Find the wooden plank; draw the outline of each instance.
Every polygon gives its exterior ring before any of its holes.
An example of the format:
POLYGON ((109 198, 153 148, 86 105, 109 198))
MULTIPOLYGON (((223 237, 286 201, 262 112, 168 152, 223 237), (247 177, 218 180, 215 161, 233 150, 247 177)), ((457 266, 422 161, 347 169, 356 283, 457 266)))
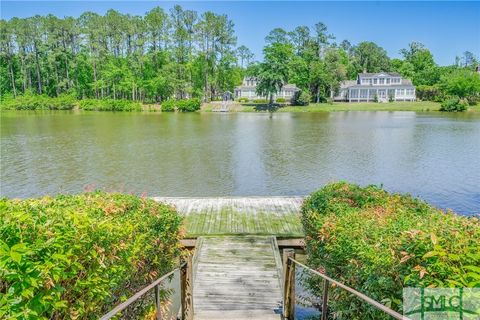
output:
POLYGON ((273 236, 229 236, 227 237, 200 237, 203 243, 196 256, 196 271, 193 289, 193 297, 196 320, 207 319, 235 319, 239 320, 254 319, 281 319, 278 311, 282 302, 281 280, 278 271, 278 259, 273 236))
POLYGON ((239 234, 262 235, 272 235, 286 237, 302 237, 303 233, 299 213, 300 206, 303 201, 303 197, 256 197, 204 198, 182 198, 154 197, 156 201, 164 202, 175 206, 180 213, 185 216, 187 229, 187 236, 191 237, 203 235, 230 235, 239 234))
POLYGON ((305 242, 303 238, 282 239, 278 239, 277 237, 277 243, 279 247, 298 248, 304 248, 305 246, 305 242))

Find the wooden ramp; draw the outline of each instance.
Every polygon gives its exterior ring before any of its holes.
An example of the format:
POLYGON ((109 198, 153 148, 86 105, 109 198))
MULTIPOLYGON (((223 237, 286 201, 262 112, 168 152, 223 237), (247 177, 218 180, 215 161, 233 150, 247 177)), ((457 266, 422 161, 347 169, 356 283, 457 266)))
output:
POLYGON ((270 236, 227 236, 223 237, 199 237, 194 262, 194 283, 193 288, 194 320, 217 320, 221 319, 238 320, 252 319, 265 320, 280 320, 282 297, 280 280, 281 276, 281 260, 275 238, 270 236))

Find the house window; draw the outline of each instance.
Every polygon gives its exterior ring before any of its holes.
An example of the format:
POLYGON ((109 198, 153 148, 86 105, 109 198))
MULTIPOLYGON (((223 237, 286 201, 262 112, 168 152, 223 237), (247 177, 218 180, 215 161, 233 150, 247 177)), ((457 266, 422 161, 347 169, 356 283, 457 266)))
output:
POLYGON ((362 98, 366 99, 368 94, 368 89, 361 89, 360 92, 360 98, 362 98))
POLYGON ((375 84, 377 84, 377 80, 379 79, 375 78, 373 80, 374 85, 375 84))
POLYGON ((351 92, 350 97, 353 98, 358 98, 358 89, 352 89, 351 92))
POLYGON ((390 80, 392 80, 390 78, 386 78, 386 84, 390 84, 390 80))
POLYGON ((405 92, 405 90, 403 89, 397 89, 396 95, 399 96, 404 96, 405 92))
POLYGON ((370 99, 373 99, 377 93, 377 89, 370 89, 370 91, 369 95, 370 99))
POLYGON ((383 78, 379 78, 379 84, 384 84, 385 83, 385 79, 383 78))

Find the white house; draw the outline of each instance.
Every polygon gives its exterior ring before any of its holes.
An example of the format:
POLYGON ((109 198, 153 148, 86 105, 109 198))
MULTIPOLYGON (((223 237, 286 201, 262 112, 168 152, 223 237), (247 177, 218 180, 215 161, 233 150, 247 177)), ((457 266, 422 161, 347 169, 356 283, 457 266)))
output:
MULTIPOLYGON (((250 100, 259 99, 267 99, 267 97, 257 95, 256 91, 257 81, 256 77, 244 77, 242 85, 235 87, 234 93, 235 99, 246 98, 250 100)), ((294 98, 295 92, 300 90, 294 85, 290 84, 287 84, 283 86, 281 91, 274 95, 274 99, 281 98, 285 99, 285 101, 290 101, 294 98)))
POLYGON ((333 97, 334 101, 363 102, 368 102, 378 100, 379 102, 383 102, 391 100, 398 101, 415 101, 416 97, 415 87, 409 79, 403 79, 399 73, 381 72, 379 73, 362 73, 358 74, 357 79, 344 81, 341 84, 337 95, 333 97))

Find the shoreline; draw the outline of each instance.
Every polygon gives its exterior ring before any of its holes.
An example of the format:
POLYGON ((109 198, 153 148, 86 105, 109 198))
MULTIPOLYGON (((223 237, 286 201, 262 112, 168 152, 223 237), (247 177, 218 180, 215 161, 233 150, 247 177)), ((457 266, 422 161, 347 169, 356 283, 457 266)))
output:
MULTIPOLYGON (((284 113, 310 113, 333 112, 358 111, 401 111, 424 112, 440 112, 440 102, 424 101, 407 102, 400 101, 398 102, 392 102, 378 103, 372 102, 368 103, 362 102, 349 102, 317 103, 313 103, 307 106, 294 106, 288 105, 279 107, 275 112, 284 113)), ((79 107, 80 100, 76 100, 73 109, 51 109, 41 108, 24 110, 26 109, 17 110, 19 109, 4 108, 0 103, 0 111, 64 111, 107 112, 147 112, 160 113, 166 111, 161 111, 160 104, 141 104, 141 110, 84 110, 79 107)), ((229 105, 227 112, 217 112, 220 113, 268 113, 268 111, 263 110, 264 104, 242 103, 234 102, 229 105)), ((219 106, 221 102, 202 103, 201 109, 194 112, 201 113, 218 113, 212 110, 219 106)), ((480 112, 480 104, 470 107, 463 113, 480 112)), ((450 112, 441 112, 444 113, 452 113, 450 112)))

